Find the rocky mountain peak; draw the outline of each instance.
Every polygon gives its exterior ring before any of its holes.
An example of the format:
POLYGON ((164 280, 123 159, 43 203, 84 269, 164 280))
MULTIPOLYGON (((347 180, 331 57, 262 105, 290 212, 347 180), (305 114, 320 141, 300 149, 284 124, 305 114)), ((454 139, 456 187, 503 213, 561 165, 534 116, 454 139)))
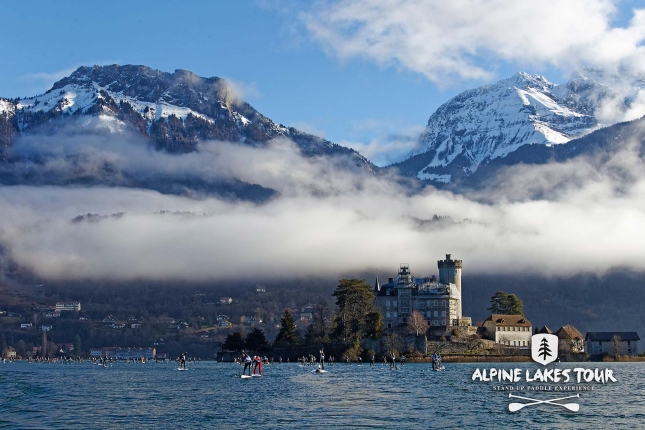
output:
POLYGON ((201 77, 188 70, 177 69, 172 74, 140 65, 114 65, 104 66, 81 66, 67 77, 58 81, 44 94, 20 100, 0 100, 0 121, 9 131, 0 137, 0 144, 7 148, 21 134, 54 120, 65 121, 69 118, 81 116, 97 117, 99 121, 91 121, 86 124, 100 124, 107 121, 108 128, 116 130, 127 126, 138 131, 158 149, 176 153, 196 151, 199 140, 218 140, 254 144, 261 144, 275 138, 284 137, 291 139, 299 146, 304 155, 338 155, 350 157, 356 164, 372 169, 373 165, 356 152, 323 139, 273 122, 236 96, 231 86, 223 79, 216 77, 201 77))
POLYGON ((631 95, 645 87, 645 82, 629 75, 610 74, 599 68, 586 68, 572 74, 571 78, 565 85, 557 85, 550 82, 543 76, 520 72, 496 83, 465 91, 442 105, 430 116, 426 129, 419 137, 419 147, 404 161, 393 165, 406 175, 437 182, 452 182, 457 178, 472 175, 481 164, 500 157, 505 157, 523 145, 532 144, 558 145, 584 135, 600 127, 615 123, 620 119, 603 116, 603 106, 610 102, 616 104, 626 112, 629 108, 631 95))

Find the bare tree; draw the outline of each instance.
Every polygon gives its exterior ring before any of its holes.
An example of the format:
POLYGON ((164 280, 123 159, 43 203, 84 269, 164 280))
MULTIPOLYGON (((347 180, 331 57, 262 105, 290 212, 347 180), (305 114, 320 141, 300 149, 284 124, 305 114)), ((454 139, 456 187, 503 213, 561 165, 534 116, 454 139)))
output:
POLYGON ((418 311, 414 310, 409 317, 407 321, 407 328, 410 333, 414 333, 417 337, 421 334, 425 334, 429 327, 428 323, 424 316, 420 313, 418 311))
POLYGON ((612 345, 611 343, 613 357, 617 359, 618 358, 622 343, 622 340, 620 336, 616 334, 612 338, 612 345))
POLYGON ((385 336, 382 341, 382 345, 384 352, 392 351, 397 352, 401 351, 402 345, 402 341, 398 334, 394 333, 393 334, 385 336))

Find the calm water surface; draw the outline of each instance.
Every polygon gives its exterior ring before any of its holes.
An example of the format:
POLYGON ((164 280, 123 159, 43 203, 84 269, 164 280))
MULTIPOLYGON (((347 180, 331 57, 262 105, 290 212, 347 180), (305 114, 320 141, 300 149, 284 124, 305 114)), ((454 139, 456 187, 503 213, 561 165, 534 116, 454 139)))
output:
MULTIPOLYGON (((311 373, 312 368, 287 363, 265 366, 263 378, 241 379, 239 365, 213 362, 194 363, 186 372, 177 371, 174 364, 119 364, 106 368, 90 364, 51 364, 18 362, 0 365, 0 427, 7 428, 211 428, 234 429, 271 428, 408 428, 412 429, 511 428, 645 428, 645 363, 597 363, 561 364, 562 368, 611 368, 619 382, 611 384, 593 384, 594 391, 580 393, 580 399, 569 399, 580 404, 580 412, 571 412, 562 407, 545 404, 529 406, 516 413, 508 413, 508 404, 519 400, 508 398, 508 392, 493 391, 493 387, 508 384, 471 382, 475 368, 537 369, 539 365, 524 363, 446 364, 446 372, 431 372, 428 364, 406 364, 396 372, 380 364, 375 367, 338 364, 329 367, 326 374, 311 373)), ((522 392, 513 393, 539 400, 572 395, 576 392, 522 392)))

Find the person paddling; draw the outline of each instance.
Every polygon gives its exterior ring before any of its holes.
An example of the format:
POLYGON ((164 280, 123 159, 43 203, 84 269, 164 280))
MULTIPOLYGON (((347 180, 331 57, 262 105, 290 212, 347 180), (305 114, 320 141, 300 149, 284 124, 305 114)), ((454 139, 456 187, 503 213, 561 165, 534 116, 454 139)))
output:
POLYGON ((324 364, 325 356, 324 351, 322 348, 319 352, 319 356, 320 368, 322 370, 324 370, 324 364))
POLYGON ((259 356, 255 356, 253 362, 254 360, 254 364, 253 375, 255 375, 257 371, 261 377, 262 373, 262 360, 259 356))
POLYGON ((251 376, 251 363, 252 361, 250 357, 243 350, 242 353, 242 362, 244 363, 243 374, 242 372, 243 377, 246 373, 247 368, 248 370, 248 375, 251 376))

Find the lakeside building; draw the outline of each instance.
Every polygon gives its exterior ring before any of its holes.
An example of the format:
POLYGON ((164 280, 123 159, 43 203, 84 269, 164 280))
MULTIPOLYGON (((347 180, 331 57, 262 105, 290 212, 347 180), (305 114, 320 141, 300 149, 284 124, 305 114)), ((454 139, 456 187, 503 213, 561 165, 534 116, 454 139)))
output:
POLYGON ((483 322, 482 326, 484 333, 484 337, 506 346, 525 347, 530 347, 533 333, 531 323, 527 318, 522 315, 512 315, 492 314, 483 322))
POLYGON ((555 335, 558 337, 559 349, 564 353, 568 353, 577 354, 585 352, 585 348, 584 339, 580 331, 572 325, 568 324, 555 331, 555 335))
POLYGON ((233 299, 230 297, 220 297, 220 304, 223 304, 228 305, 232 303, 233 299))
POLYGON ((90 349, 90 356, 98 358, 102 357, 123 360, 127 360, 154 359, 156 356, 156 348, 138 348, 106 347, 101 348, 96 348, 90 349))
POLYGON ((392 328, 407 323, 408 318, 414 310, 422 314, 428 322, 432 333, 436 335, 442 335, 448 333, 454 326, 471 326, 471 318, 462 316, 461 274, 462 260, 452 260, 451 255, 447 253, 446 260, 438 260, 439 279, 434 275, 430 277, 416 278, 412 275, 408 264, 401 264, 396 278, 389 278, 386 284, 380 285, 377 277, 375 282, 374 291, 376 298, 376 306, 383 317, 385 328, 392 328))
POLYGON ((17 355, 16 352, 16 350, 12 347, 10 346, 6 349, 4 358, 9 359, 15 359, 17 355))
POLYGON ((79 302, 57 302, 55 306, 55 312, 60 313, 60 312, 71 311, 77 311, 77 312, 81 310, 81 303, 79 302))
POLYGON ((587 332, 585 338, 587 353, 591 355, 624 355, 633 356, 638 355, 638 342, 640 339, 636 332, 587 332))

